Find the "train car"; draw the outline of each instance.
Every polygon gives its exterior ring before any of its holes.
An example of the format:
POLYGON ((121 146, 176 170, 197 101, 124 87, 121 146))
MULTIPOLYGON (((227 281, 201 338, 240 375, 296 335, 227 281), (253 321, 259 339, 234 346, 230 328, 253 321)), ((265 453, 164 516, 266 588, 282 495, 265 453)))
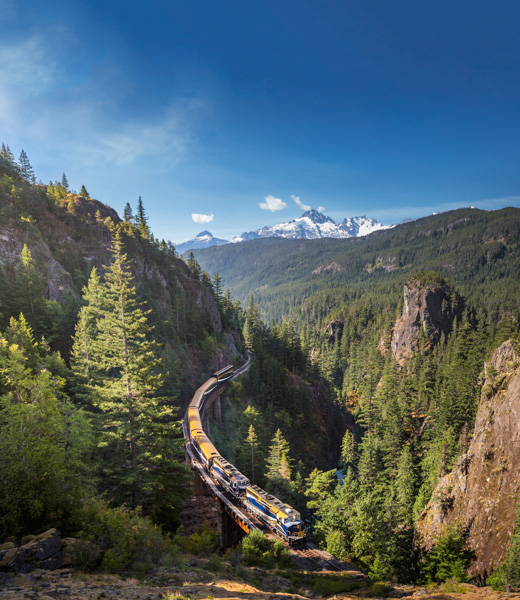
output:
POLYGON ((202 430, 194 430, 189 433, 191 433, 191 441, 192 445, 205 468, 209 472, 211 471, 213 460, 220 455, 209 439, 202 430))
POLYGON ((246 489, 250 482, 240 471, 220 455, 213 460, 211 474, 220 482, 222 486, 234 496, 237 497, 244 496, 246 492, 246 489))
POLYGON ((190 406, 188 409, 188 419, 190 434, 192 430, 201 430, 203 429, 200 415, 200 411, 195 407, 190 406))
POLYGON ((232 365, 228 365, 228 366, 214 373, 213 372, 213 377, 217 378, 217 379, 219 383, 227 380, 233 376, 234 370, 234 366, 232 365))
POLYGON ((258 486, 253 486, 249 485, 246 489, 245 504, 249 511, 254 514, 274 531, 289 541, 290 544, 296 544, 302 541, 305 537, 305 529, 299 513, 288 505, 282 502, 274 496, 269 494, 258 486))

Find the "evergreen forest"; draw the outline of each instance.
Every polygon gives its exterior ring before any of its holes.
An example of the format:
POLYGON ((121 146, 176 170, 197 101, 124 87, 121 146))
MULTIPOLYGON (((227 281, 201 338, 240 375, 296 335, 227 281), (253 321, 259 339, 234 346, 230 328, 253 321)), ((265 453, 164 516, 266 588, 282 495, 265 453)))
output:
MULTIPOLYGON (((126 205, 122 220, 113 209, 90 197, 84 184, 76 194, 64 173, 59 180, 39 184, 24 150, 18 161, 3 143, 0 158, 0 540, 55 527, 72 536, 91 530, 94 542, 131 527, 151 545, 178 531, 183 507, 191 495, 192 473, 185 464, 180 420, 195 389, 217 369, 231 363, 239 366, 252 353, 251 370, 228 386, 223 399, 223 423, 210 422, 209 434, 218 450, 252 481, 301 511, 310 539, 335 556, 356 563, 375 580, 414 582, 464 580, 473 559, 461 527, 448 527, 428 551, 421 547, 416 524, 443 477, 452 471, 469 447, 482 394, 484 368, 493 351, 509 339, 518 351, 519 323, 520 210, 488 212, 467 209, 436 215, 354 240, 261 240, 198 251, 183 260, 170 242, 153 237, 142 198, 126 205), (417 308, 422 320, 407 324, 406 315, 417 308)), ((493 575, 499 586, 518 576, 518 542, 514 535, 509 554, 493 575)), ((135 564, 134 555, 107 541, 103 567, 115 570, 135 564)))

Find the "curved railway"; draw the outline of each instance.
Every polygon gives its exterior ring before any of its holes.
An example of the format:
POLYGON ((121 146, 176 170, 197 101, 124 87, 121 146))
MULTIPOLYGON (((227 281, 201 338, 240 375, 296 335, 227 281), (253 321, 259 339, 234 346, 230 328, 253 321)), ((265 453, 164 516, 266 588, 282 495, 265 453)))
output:
POLYGON ((219 397, 225 388, 225 384, 248 370, 251 358, 248 352, 248 361, 235 372, 231 365, 214 374, 196 392, 186 411, 183 422, 183 432, 186 442, 186 450, 192 465, 198 472, 202 480, 225 512, 247 533, 257 529, 278 538, 285 542, 297 556, 315 564, 319 569, 338 572, 347 571, 354 572, 359 579, 366 576, 349 564, 336 559, 326 552, 309 547, 305 540, 305 532, 298 513, 293 508, 267 493, 257 486, 251 486, 248 480, 232 465, 221 457, 205 433, 202 425, 207 410, 219 397), (281 518, 288 516, 299 521, 297 535, 287 535, 288 531, 280 531, 279 527, 255 506, 253 512, 247 500, 248 494, 267 504, 281 518), (224 473, 217 474, 213 468, 214 464, 228 472, 226 478, 224 473))
POLYGON ((235 373, 232 364, 213 374, 195 393, 187 409, 183 424, 183 431, 186 442, 186 449, 193 465, 199 472, 203 480, 224 509, 239 525, 244 531, 248 532, 254 529, 267 530, 279 536, 290 545, 300 545, 305 539, 305 529, 299 513, 289 505, 254 485, 228 461, 222 457, 204 431, 203 424, 206 410, 221 393, 225 384, 249 368, 250 356, 246 364, 235 373))

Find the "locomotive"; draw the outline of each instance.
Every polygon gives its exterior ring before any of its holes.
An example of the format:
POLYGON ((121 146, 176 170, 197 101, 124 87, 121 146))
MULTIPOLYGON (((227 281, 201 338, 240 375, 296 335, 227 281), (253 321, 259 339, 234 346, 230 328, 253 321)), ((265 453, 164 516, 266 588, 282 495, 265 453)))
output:
POLYGON ((187 411, 190 439, 192 446, 205 470, 237 501, 258 518, 269 528, 292 544, 300 542, 305 538, 305 529, 299 513, 290 506, 255 485, 251 485, 249 480, 233 465, 220 455, 203 430, 201 419, 206 398, 219 384, 232 378, 234 370, 233 365, 230 365, 214 373, 195 393, 187 411))

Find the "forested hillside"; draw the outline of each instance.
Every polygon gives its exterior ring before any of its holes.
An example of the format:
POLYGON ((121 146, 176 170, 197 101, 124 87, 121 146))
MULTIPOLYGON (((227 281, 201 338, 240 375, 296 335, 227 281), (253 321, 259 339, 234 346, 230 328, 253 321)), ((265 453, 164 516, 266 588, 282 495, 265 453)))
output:
MULTIPOLYGON (((505 340, 517 347, 520 298, 518 271, 520 210, 508 209, 495 212, 462 210, 431 217, 371 235, 364 239, 315 241, 261 240, 196 252, 203 266, 224 276, 239 295, 252 294, 251 305, 264 317, 279 320, 271 329, 285 331, 305 360, 306 368, 327 383, 330 395, 351 417, 337 453, 346 478, 338 485, 334 470, 315 469, 306 479, 304 487, 317 541, 338 556, 346 556, 365 565, 375 577, 438 581, 451 577, 462 578, 474 559, 479 559, 470 572, 483 580, 506 558, 507 542, 498 537, 493 522, 480 519, 467 520, 465 530, 453 515, 449 527, 443 527, 443 515, 450 514, 450 490, 440 483, 455 467, 463 474, 465 461, 472 461, 471 441, 485 416, 477 418, 481 404, 489 400, 490 381, 483 392, 485 362, 505 340), (483 539, 498 551, 489 551, 483 560, 481 548, 473 545, 483 539), (422 514, 429 500, 435 508, 435 522, 422 514), (421 536, 417 536, 417 521, 421 519, 421 536), (426 555, 421 539, 428 539, 426 555)), ((509 531, 513 531, 519 490, 516 483, 507 508, 500 507, 509 531)), ((487 446, 503 448, 503 464, 515 464, 506 441, 490 428, 487 446)), ((494 376, 500 383, 515 368, 514 364, 494 376)), ((472 490, 477 499, 484 491, 472 490)), ((511 471, 510 482, 517 481, 511 471)))
POLYGON ((245 361, 245 350, 240 330, 239 312, 217 280, 212 282, 200 269, 179 259, 172 244, 157 240, 149 230, 144 204, 139 197, 135 217, 128 203, 122 221, 112 209, 90 197, 84 185, 80 195, 70 191, 66 176, 47 185, 35 184, 30 162, 16 162, 5 145, 0 154, 0 518, 0 540, 57 526, 63 534, 83 532, 96 542, 103 541, 107 569, 123 568, 134 561, 136 552, 162 542, 158 524, 173 532, 179 524, 179 514, 191 489, 192 474, 183 464, 184 454, 179 420, 188 399, 201 381, 216 368, 245 361), (134 550, 113 549, 116 545, 134 544, 134 550), (135 532, 123 540, 119 532, 124 529, 135 532))
POLYGON ((266 239, 193 251, 202 268, 211 273, 219 272, 235 296, 244 303, 253 293, 263 319, 279 320, 289 316, 302 323, 310 316, 320 315, 336 306, 355 301, 369 291, 373 302, 390 294, 396 303, 401 295, 403 283, 418 270, 435 271, 451 280, 465 297, 477 305, 484 303, 495 310, 516 310, 520 283, 517 276, 520 265, 520 210, 514 207, 495 211, 483 211, 475 209, 461 209, 424 218, 386 230, 375 232, 364 238, 308 240, 266 239))

